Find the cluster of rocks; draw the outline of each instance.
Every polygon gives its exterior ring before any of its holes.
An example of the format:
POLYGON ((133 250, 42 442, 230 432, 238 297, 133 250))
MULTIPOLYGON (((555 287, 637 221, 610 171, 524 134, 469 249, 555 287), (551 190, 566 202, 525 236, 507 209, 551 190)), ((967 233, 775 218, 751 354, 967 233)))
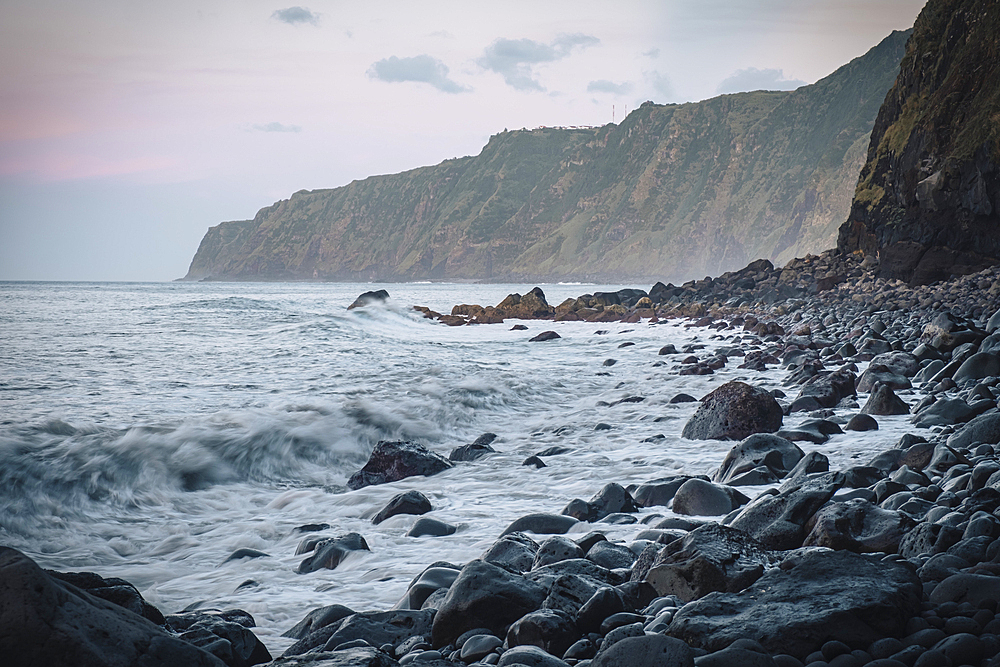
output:
MULTIPOLYGON (((591 499, 574 499, 559 512, 526 515, 513 522, 480 557, 464 564, 434 562, 416 577, 391 611, 354 610, 335 604, 315 609, 285 634, 296 642, 274 661, 252 632, 253 618, 241 610, 189 612, 165 617, 126 582, 87 573, 47 573, 17 550, 0 548, 0 651, 16 664, 272 665, 524 665, 528 667, 694 665, 927 667, 937 665, 1000 667, 1000 323, 995 270, 919 289, 880 281, 856 258, 828 253, 775 270, 765 261, 711 281, 611 296, 588 295, 551 309, 540 290, 509 298, 490 312, 467 311, 454 317, 484 322, 496 317, 586 319, 606 311, 622 319, 684 316, 733 342, 706 356, 696 344, 680 350, 668 344, 649 362, 683 373, 711 373, 734 360, 750 371, 783 366, 787 393, 733 381, 705 396, 683 432, 686 438, 731 439, 736 444, 712 476, 675 476, 626 487, 611 481, 591 499), (878 429, 878 416, 910 413, 915 430, 868 462, 835 471, 821 452, 804 453, 795 442, 823 443, 835 432, 878 429), (631 541, 611 542, 600 527, 636 523, 631 541), (751 499, 739 489, 761 484, 772 488, 751 499), (784 419, 801 412, 807 419, 787 428, 784 419), (916 389, 917 400, 910 405, 897 393, 916 389)), ((380 442, 367 464, 351 478, 351 488, 403 480, 467 464, 494 451, 495 433, 454 449, 447 460, 415 443, 380 442)), ((322 535, 329 525, 302 526, 300 573, 336 567, 349 552, 369 549, 362 534, 322 535)), ((423 494, 404 490, 372 516, 375 525, 397 514, 426 515, 432 504, 423 494)), ((422 515, 409 535, 447 535, 456 528, 422 515)), ((265 556, 247 549, 231 558, 265 556)))

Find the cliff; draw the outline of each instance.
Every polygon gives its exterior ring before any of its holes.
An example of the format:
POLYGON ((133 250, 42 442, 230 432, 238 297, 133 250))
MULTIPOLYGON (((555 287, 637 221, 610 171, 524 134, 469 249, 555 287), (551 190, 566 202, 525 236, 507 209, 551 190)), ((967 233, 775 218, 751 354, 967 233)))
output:
POLYGON ((897 78, 878 115, 847 222, 839 229, 838 248, 845 252, 860 251, 879 258, 881 276, 922 284, 973 272, 1000 262, 1000 45, 1000 5, 994 0, 930 0, 918 17, 897 78))
POLYGON ((620 124, 591 129, 541 129, 504 132, 492 137, 480 154, 394 175, 376 176, 335 189, 300 192, 260 211, 252 221, 226 222, 209 229, 192 262, 186 279, 273 280, 416 280, 421 279, 537 281, 558 280, 632 281, 681 280, 738 268, 759 257, 779 262, 831 247, 850 206, 850 199, 879 106, 896 76, 908 33, 896 32, 870 51, 816 83, 794 91, 741 93, 683 105, 643 104, 620 124))

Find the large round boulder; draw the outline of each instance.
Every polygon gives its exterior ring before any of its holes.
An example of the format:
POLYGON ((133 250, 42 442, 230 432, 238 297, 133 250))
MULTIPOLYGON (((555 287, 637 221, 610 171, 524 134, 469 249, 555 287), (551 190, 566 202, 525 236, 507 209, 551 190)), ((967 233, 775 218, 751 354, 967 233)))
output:
POLYGON ((412 476, 429 476, 453 467, 453 463, 430 451, 420 444, 401 441, 380 441, 373 450, 371 455, 363 468, 352 475, 348 482, 348 487, 354 490, 367 486, 397 481, 412 476))
POLYGON ((684 427, 682 434, 685 438, 698 440, 709 439, 732 440, 741 440, 755 433, 773 433, 781 427, 783 416, 781 407, 770 393, 763 389, 737 381, 729 381, 703 398, 701 405, 684 427))
POLYGON ((771 434, 753 434, 732 448, 713 477, 714 481, 726 484, 743 474, 763 465, 767 467, 776 478, 780 479, 793 469, 804 455, 803 451, 790 440, 771 434))

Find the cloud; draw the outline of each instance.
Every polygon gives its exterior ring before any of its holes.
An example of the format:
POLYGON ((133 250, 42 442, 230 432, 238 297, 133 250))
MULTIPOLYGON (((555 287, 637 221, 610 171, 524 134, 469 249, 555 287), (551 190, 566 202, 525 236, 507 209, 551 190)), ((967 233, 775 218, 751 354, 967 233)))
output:
POLYGON ((307 8, 296 6, 277 10, 272 13, 272 18, 286 23, 292 25, 303 23, 308 23, 313 25, 317 25, 319 20, 319 14, 312 12, 307 8))
POLYGON ((653 48, 649 50, 642 53, 641 55, 650 58, 657 58, 660 54, 660 48, 653 48))
POLYGON ((793 90, 807 83, 796 79, 785 79, 782 69, 759 69, 751 67, 736 71, 720 83, 716 93, 723 94, 759 90, 793 90))
POLYGON ((608 93, 621 95, 630 92, 632 88, 631 84, 627 82, 618 84, 608 80, 596 80, 590 82, 587 87, 588 92, 608 93))
POLYGON ((580 34, 559 35, 552 43, 547 44, 528 39, 498 39, 486 48, 483 54, 476 62, 482 68, 502 75, 506 83, 517 90, 528 91, 544 91, 545 89, 534 77, 532 66, 539 64, 559 60, 569 56, 575 47, 585 48, 600 43, 596 37, 580 34))
POLYGON ((448 78, 449 68, 440 61, 428 55, 424 54, 413 57, 401 58, 394 56, 378 61, 371 66, 367 73, 370 78, 392 83, 401 82, 415 82, 426 83, 443 92, 450 93, 470 92, 470 88, 463 86, 448 78))
POLYGON ((271 123, 263 124, 253 125, 251 130, 263 132, 289 132, 296 133, 301 132, 301 126, 295 125, 287 125, 277 122, 269 122, 271 123))
POLYGON ((656 94, 658 103, 672 103, 678 101, 678 96, 669 78, 661 73, 655 71, 646 73, 646 77, 652 89, 656 94))

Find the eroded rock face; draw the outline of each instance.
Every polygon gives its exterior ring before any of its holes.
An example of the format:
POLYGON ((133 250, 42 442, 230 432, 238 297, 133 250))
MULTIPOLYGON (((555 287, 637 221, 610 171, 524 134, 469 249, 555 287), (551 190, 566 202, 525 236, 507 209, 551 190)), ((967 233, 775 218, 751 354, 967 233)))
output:
POLYGON ((430 476, 452 467, 453 463, 430 451, 420 444, 401 441, 380 441, 375 447, 368 461, 362 469, 352 475, 348 482, 348 487, 355 490, 366 486, 387 483, 418 475, 430 476))
POLYGON ((683 437, 690 439, 708 439, 741 440, 755 433, 773 433, 781 427, 783 416, 781 407, 772 395, 766 391, 738 381, 730 381, 715 390, 702 399, 702 404, 685 426, 682 433, 683 437))
POLYGON ((693 531, 689 535, 662 548, 645 578, 646 582, 652 585, 660 596, 675 595, 685 602, 700 598, 713 591, 736 592, 744 589, 758 579, 777 559, 758 542, 741 531, 714 523, 704 525, 693 531))
POLYGON ((755 583, 741 593, 717 593, 687 605, 675 616, 666 633, 708 651, 721 650, 739 638, 752 637, 772 653, 786 653, 802 658, 830 640, 841 641, 853 648, 866 647, 877 638, 901 635, 908 619, 920 610, 921 585, 911 565, 898 562, 888 562, 846 551, 809 551, 782 562, 781 567, 769 570, 755 583))
POLYGON ((170 634, 148 620, 117 605, 84 592, 47 574, 32 560, 17 550, 0 546, 0 647, 5 663, 27 667, 62 665, 128 667, 139 664, 152 667, 169 667, 180 664, 202 667, 225 667, 222 660, 170 634))

